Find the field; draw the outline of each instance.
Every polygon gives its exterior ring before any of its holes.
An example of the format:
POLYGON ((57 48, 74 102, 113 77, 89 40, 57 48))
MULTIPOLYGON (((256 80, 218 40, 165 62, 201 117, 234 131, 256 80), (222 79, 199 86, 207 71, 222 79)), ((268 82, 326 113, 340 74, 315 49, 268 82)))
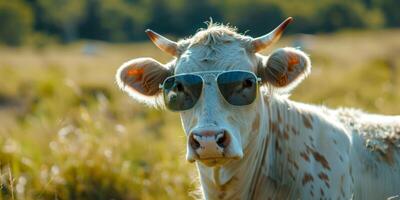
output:
MULTIPOLYGON (((167 111, 149 109, 132 101, 115 86, 114 75, 119 65, 131 58, 150 56, 166 63, 170 58, 150 43, 139 43, 122 45, 86 41, 65 46, 53 45, 16 48, 0 47, 0 199, 165 199, 190 199, 198 185, 195 167, 185 161, 185 137, 181 128, 178 114, 167 111)), ((301 37, 306 52, 310 54, 313 65, 312 73, 293 93, 291 99, 304 102, 324 105, 335 108, 341 106, 360 108, 368 112, 377 112, 387 114, 400 114, 400 30, 387 30, 363 32, 346 31, 330 35, 304 36, 285 37, 275 48, 290 45, 301 37)))

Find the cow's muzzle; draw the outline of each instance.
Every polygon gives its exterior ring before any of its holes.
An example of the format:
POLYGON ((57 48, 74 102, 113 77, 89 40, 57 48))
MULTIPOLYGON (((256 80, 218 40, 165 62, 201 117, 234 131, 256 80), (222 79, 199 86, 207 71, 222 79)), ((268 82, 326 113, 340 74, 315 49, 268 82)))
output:
POLYGON ((189 134, 188 143, 188 152, 189 150, 188 160, 193 162, 194 160, 198 160, 207 162, 212 160, 214 161, 218 160, 233 159, 238 159, 242 157, 242 155, 237 155, 233 152, 231 147, 232 143, 232 136, 227 130, 223 129, 195 129, 189 134))
POLYGON ((206 131, 193 132, 190 134, 189 141, 190 145, 192 149, 196 152, 200 159, 214 158, 221 157, 224 155, 224 151, 226 147, 230 144, 230 137, 228 133, 224 130, 218 130, 216 131, 208 130, 206 131))

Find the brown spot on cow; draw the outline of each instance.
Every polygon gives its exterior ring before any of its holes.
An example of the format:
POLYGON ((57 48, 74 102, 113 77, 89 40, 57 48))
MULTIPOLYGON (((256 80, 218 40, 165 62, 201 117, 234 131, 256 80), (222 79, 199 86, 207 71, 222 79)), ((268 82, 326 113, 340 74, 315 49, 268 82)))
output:
POLYGON ((311 121, 308 116, 303 114, 302 117, 304 126, 309 129, 312 129, 313 128, 312 125, 311 121))
POLYGON ((323 155, 319 153, 314 151, 313 153, 314 159, 322 165, 325 169, 329 170, 331 169, 329 163, 323 155))
POLYGON ((329 179, 328 175, 322 172, 318 174, 319 179, 323 181, 328 188, 329 188, 329 179))
POLYGON ((283 132, 283 136, 285 140, 288 140, 289 138, 289 136, 286 130, 283 132))
POLYGON ((310 162, 310 161, 309 157, 306 152, 301 152, 300 155, 305 161, 310 162))
POLYGON ((292 159, 289 153, 288 152, 287 157, 288 163, 292 164, 295 168, 297 171, 299 168, 299 167, 295 160, 292 159))
POLYGON ((252 124, 252 128, 253 132, 257 132, 259 128, 260 124, 260 115, 261 114, 257 113, 254 120, 252 124))
POLYGON ((328 175, 323 172, 320 172, 318 175, 319 178, 324 181, 329 181, 329 179, 328 175))
POLYGON ((314 179, 312 175, 308 173, 304 173, 303 179, 302 180, 302 184, 303 186, 309 182, 313 181, 314 179))
POLYGON ((308 145, 305 142, 304 144, 308 153, 311 153, 313 156, 315 161, 319 162, 325 169, 329 170, 331 169, 329 163, 323 155, 316 151, 308 145))
POLYGON ((278 134, 279 130, 278 129, 278 124, 274 122, 272 122, 271 125, 271 129, 272 133, 277 134, 278 134))
POLYGON ((323 155, 318 152, 317 152, 310 147, 306 144, 305 145, 307 149, 307 152, 312 153, 313 156, 315 161, 319 162, 325 169, 329 170, 331 169, 329 163, 323 155))
POLYGON ((294 135, 299 135, 299 131, 292 126, 291 129, 294 135))

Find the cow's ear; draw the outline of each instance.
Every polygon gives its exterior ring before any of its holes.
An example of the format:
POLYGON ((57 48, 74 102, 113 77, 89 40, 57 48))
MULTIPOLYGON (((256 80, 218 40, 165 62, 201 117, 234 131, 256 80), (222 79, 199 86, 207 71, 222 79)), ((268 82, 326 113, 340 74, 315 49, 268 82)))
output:
POLYGON ((281 48, 273 52, 269 57, 261 58, 260 57, 261 61, 258 67, 258 74, 262 79, 263 83, 272 85, 277 88, 286 90, 290 90, 296 86, 310 73, 311 69, 311 64, 310 60, 307 55, 303 52, 299 50, 294 48, 287 47, 285 48, 281 48))
POLYGON ((172 69, 168 69, 167 67, 162 64, 151 58, 137 58, 129 61, 123 64, 118 70, 116 74, 116 78, 118 86, 136 100, 142 103, 145 103, 152 106, 156 106, 159 102, 158 101, 161 91, 159 87, 167 77, 173 75, 172 69))

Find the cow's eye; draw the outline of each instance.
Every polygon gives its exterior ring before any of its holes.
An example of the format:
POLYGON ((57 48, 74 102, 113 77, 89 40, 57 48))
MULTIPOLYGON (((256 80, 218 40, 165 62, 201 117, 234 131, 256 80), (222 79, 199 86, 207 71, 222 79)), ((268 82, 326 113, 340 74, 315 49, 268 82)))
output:
POLYGON ((251 79, 248 79, 244 80, 242 84, 243 88, 248 88, 253 86, 253 80, 251 79))

